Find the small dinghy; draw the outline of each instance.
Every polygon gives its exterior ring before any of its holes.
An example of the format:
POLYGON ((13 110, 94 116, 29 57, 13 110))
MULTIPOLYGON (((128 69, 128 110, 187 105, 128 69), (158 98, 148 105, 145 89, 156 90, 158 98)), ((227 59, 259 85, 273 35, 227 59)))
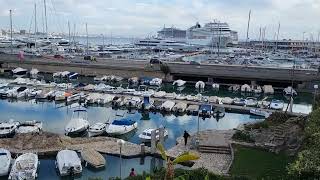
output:
POLYGON ((17 130, 16 128, 16 133, 20 134, 29 133, 38 133, 42 131, 42 122, 34 120, 30 121, 20 122, 20 125, 19 123, 17 130))
POLYGON ((65 176, 81 174, 82 172, 82 168, 81 161, 76 152, 71 150, 62 150, 60 151, 59 151, 56 157, 56 166, 59 171, 60 176, 65 176))
POLYGON ((14 135, 15 134, 15 130, 16 130, 19 124, 18 122, 14 122, 11 120, 8 122, 6 122, 0 123, 0 137, 10 137, 14 135))
POLYGON ((115 120, 106 128, 106 132, 110 135, 121 135, 126 134, 136 129, 138 124, 136 123, 138 122, 127 119, 122 119, 120 120, 115 120))
POLYGON ((92 137, 101 135, 105 133, 107 124, 103 123, 96 123, 94 124, 89 127, 88 134, 89 137, 92 137))
MULTIPOLYGON (((160 130, 158 129, 154 129, 150 128, 145 130, 140 134, 139 133, 139 137, 142 142, 149 142, 151 141, 151 137, 152 131, 156 131, 155 132, 156 137, 155 137, 158 142, 160 138, 160 130)), ((168 132, 165 128, 164 131, 164 138, 168 136, 168 132)))
POLYGON ((65 131, 66 135, 79 134, 85 131, 89 128, 89 124, 88 120, 87 113, 86 109, 82 108, 75 109, 72 115, 71 119, 65 128, 65 131))
POLYGON ((21 155, 15 160, 11 170, 10 174, 8 178, 10 180, 35 180, 37 177, 37 172, 39 161, 38 162, 38 157, 36 154, 30 153, 26 153, 21 155))
POLYGON ((270 108, 276 110, 283 110, 284 104, 285 103, 281 100, 272 100, 270 104, 270 108))
POLYGON ((9 173, 11 163, 12 157, 11 159, 11 154, 8 150, 1 148, 0 149, 0 177, 3 176, 7 176, 9 173))
POLYGON ((264 117, 267 118, 271 115, 271 113, 267 111, 259 109, 253 108, 255 109, 250 109, 250 114, 251 114, 264 117))

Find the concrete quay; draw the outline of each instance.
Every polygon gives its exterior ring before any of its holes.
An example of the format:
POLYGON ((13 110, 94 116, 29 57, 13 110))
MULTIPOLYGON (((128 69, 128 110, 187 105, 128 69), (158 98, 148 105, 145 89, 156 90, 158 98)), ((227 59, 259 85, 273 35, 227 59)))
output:
MULTIPOLYGON (((230 65, 206 64, 196 65, 183 62, 166 62, 170 72, 168 77, 166 78, 170 80, 180 78, 191 80, 195 78, 200 78, 206 81, 219 79, 221 81, 240 81, 250 83, 283 83, 290 84, 292 79, 302 88, 309 86, 311 87, 312 83, 320 81, 320 76, 317 70, 313 69, 295 69, 294 71, 290 68, 269 67, 257 66, 230 65)), ((106 75, 118 75, 127 78, 135 76, 146 76, 164 78, 165 74, 160 69, 158 65, 151 66, 147 60, 110 59, 97 58, 97 61, 84 61, 81 57, 77 57, 74 59, 57 59, 46 57, 27 57, 22 61, 15 55, 10 55, 0 54, 0 68, 12 69, 16 67, 30 68, 36 68, 43 72, 47 72, 51 73, 59 71, 63 71, 67 70, 79 73, 83 75, 91 76, 106 75)))
MULTIPOLYGON (((46 132, 42 132, 39 134, 30 134, 32 133, 24 134, 18 134, 11 138, 0 139, 0 147, 7 149, 13 154, 18 154, 30 152, 39 154, 41 156, 55 156, 58 151, 66 149, 75 150, 80 152, 85 149, 91 149, 104 154, 119 156, 120 148, 117 142, 118 138, 108 137, 100 137, 88 138, 84 137, 72 138, 62 135, 51 133, 46 132)), ((127 158, 139 157, 144 156, 150 154, 150 148, 144 146, 144 154, 141 153, 141 146, 130 142, 125 142, 122 148, 122 157, 127 158)))

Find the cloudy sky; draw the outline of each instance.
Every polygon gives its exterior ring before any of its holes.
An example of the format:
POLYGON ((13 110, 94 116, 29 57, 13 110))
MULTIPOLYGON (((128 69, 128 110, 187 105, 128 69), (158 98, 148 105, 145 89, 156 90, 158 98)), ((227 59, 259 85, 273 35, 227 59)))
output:
MULTIPOLYGON (((88 23, 89 34, 111 34, 119 36, 132 37, 143 37, 156 34, 156 31, 165 26, 172 26, 185 29, 193 25, 197 22, 204 23, 216 19, 229 23, 232 29, 238 31, 241 39, 245 38, 249 10, 252 9, 252 18, 250 30, 250 39, 258 38, 260 27, 266 28, 266 37, 272 39, 277 31, 279 21, 281 25, 280 38, 302 39, 303 33, 305 31, 305 38, 312 38, 317 39, 320 29, 320 0, 47 0, 47 5, 49 32, 68 32, 67 22, 70 21, 72 25, 76 23, 76 31, 81 34, 85 34, 85 23, 88 23)), ((4 29, 9 27, 9 9, 13 9, 14 13, 13 18, 15 29, 34 29, 34 4, 37 3, 37 21, 39 31, 43 31, 43 0, 0 0, 0 28, 4 29)))

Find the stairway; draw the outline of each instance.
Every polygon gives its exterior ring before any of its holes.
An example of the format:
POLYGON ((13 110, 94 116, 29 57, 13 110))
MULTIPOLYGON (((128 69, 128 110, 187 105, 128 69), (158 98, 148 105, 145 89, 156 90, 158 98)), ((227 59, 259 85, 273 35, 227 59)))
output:
POLYGON ((213 146, 203 145, 199 145, 199 152, 204 153, 208 153, 223 154, 231 154, 231 150, 229 146, 213 146))

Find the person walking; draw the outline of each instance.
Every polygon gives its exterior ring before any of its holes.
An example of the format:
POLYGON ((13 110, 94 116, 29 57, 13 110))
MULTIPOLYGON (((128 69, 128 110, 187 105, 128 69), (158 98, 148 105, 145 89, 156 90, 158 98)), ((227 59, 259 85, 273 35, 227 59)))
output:
POLYGON ((187 145, 187 141, 190 136, 190 135, 185 129, 184 133, 183 138, 184 136, 185 147, 187 145))
POLYGON ((129 176, 131 177, 136 176, 134 168, 132 168, 130 173, 129 176))

